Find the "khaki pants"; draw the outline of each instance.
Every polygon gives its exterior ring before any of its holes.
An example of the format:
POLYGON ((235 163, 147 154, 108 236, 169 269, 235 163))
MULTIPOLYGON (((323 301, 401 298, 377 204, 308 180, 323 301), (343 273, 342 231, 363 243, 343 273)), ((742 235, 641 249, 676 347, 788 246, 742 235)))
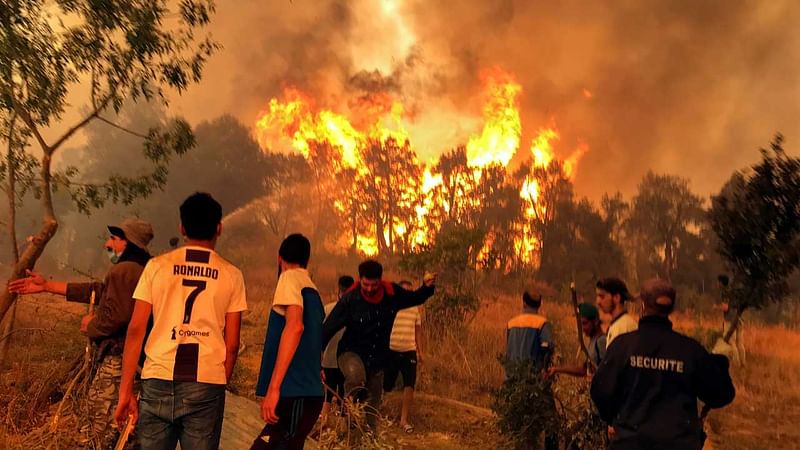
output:
MULTIPOLYGON (((746 353, 744 341, 744 335, 743 331, 744 325, 742 321, 740 321, 733 334, 730 341, 730 344, 732 348, 732 359, 742 365, 745 365, 746 353)), ((730 328, 733 325, 727 321, 723 323, 723 328, 722 332, 724 336, 730 328)))

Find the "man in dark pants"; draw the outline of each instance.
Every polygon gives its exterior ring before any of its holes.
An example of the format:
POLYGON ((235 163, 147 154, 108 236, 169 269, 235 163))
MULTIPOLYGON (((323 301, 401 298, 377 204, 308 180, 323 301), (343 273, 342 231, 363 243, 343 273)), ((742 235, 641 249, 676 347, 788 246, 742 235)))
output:
POLYGON ((382 281, 383 267, 375 260, 366 260, 359 265, 359 283, 345 294, 327 318, 323 327, 323 345, 326 345, 339 330, 346 327, 338 348, 338 357, 339 367, 345 378, 345 391, 360 401, 366 401, 370 408, 367 412, 367 424, 374 430, 376 425, 383 387, 383 371, 387 363, 392 326, 399 310, 423 304, 434 292, 436 274, 426 274, 422 286, 415 291, 409 291, 396 284, 382 281))
POLYGON ((324 311, 321 298, 307 270, 311 249, 309 240, 298 233, 287 237, 282 243, 279 250, 279 266, 281 270, 269 318, 256 394, 264 397, 261 407, 261 417, 267 424, 253 443, 251 450, 298 450, 304 447, 305 440, 319 417, 324 398, 321 376, 322 330, 324 311))
POLYGON ((613 425, 614 431, 610 448, 616 450, 649 448, 648 449, 702 450, 705 437, 697 406, 698 399, 710 408, 720 408, 730 403, 736 394, 728 370, 728 361, 724 356, 712 355, 696 341, 672 330, 672 324, 668 318, 675 306, 676 292, 668 282, 656 279, 644 283, 641 293, 644 314, 640 321, 638 330, 619 336, 610 347, 592 382, 591 395, 604 421, 613 425))

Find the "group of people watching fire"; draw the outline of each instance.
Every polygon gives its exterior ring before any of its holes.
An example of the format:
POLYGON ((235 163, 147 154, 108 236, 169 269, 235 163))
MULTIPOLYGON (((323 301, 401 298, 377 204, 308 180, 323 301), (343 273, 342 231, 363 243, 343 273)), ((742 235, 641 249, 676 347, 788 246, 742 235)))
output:
MULTIPOLYGON (((105 249, 112 264, 103 282, 67 283, 52 281, 34 272, 9 283, 11 293, 26 294, 45 292, 63 295, 70 301, 98 303, 95 312, 82 318, 80 328, 94 342, 96 367, 90 390, 90 419, 83 432, 96 448, 119 448, 120 431, 135 423, 135 433, 128 444, 148 449, 215 449, 219 447, 226 393, 239 352, 241 315, 247 308, 244 278, 240 270, 214 250, 222 229, 222 206, 207 193, 194 193, 179 208, 184 245, 152 257, 147 248, 154 236, 151 224, 135 218, 110 227, 105 249)), ((383 280, 383 266, 373 259, 358 265, 358 280, 345 275, 339 279, 337 301, 325 305, 308 271, 312 243, 301 234, 291 234, 280 245, 277 257, 279 275, 268 319, 256 392, 262 398, 260 413, 265 425, 253 442, 251 449, 300 449, 333 400, 348 397, 365 406, 368 430, 375 432, 383 392, 393 390, 401 373, 403 382, 401 429, 413 433, 409 417, 422 341, 420 306, 435 293, 436 273, 426 273, 417 289, 407 280, 396 284, 383 280)), ((635 300, 621 280, 607 277, 596 284, 596 305, 612 319, 604 333, 597 307, 584 302, 578 309, 584 335, 589 339, 585 363, 574 367, 550 365, 555 345, 552 326, 542 313, 542 295, 532 289, 523 293, 523 313, 508 322, 506 362, 528 362, 546 378, 559 373, 592 377, 591 395, 597 415, 608 424, 609 448, 702 448, 703 426, 697 411, 697 400, 714 409, 732 402, 734 391, 726 358, 709 354, 699 343, 672 330, 669 318, 676 304, 676 291, 663 279, 645 282, 638 297, 644 312, 638 321, 626 312, 625 303, 635 300)), ((557 448, 557 435, 544 437, 548 448, 557 448)))

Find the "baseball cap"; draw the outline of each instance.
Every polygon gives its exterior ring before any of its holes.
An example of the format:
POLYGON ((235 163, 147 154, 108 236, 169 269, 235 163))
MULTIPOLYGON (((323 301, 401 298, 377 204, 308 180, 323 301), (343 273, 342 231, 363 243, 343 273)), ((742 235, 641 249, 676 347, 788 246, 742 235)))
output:
POLYGON ((639 297, 646 305, 661 313, 667 314, 671 313, 674 308, 676 300, 676 291, 670 283, 662 279, 652 279, 643 283, 639 297))
POLYGON ((594 305, 587 303, 582 303, 578 305, 579 316, 585 318, 589 320, 596 320, 599 316, 598 309, 594 305))
POLYGON ((148 222, 135 218, 129 218, 122 222, 119 226, 109 224, 108 229, 111 235, 124 239, 145 250, 150 242, 154 236, 152 225, 148 222))

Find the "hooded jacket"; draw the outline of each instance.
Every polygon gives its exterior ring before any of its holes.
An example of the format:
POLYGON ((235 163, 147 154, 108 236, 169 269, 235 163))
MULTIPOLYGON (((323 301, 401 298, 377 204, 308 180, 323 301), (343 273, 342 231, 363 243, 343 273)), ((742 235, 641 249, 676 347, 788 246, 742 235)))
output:
POLYGON ((135 303, 132 296, 145 265, 150 258, 149 253, 129 242, 120 257, 119 261, 111 266, 103 282, 75 283, 67 283, 66 301, 85 303, 90 303, 91 291, 95 291, 95 305, 94 318, 89 322, 86 335, 98 345, 100 358, 107 354, 118 355, 122 354, 128 324, 131 319, 135 303))

